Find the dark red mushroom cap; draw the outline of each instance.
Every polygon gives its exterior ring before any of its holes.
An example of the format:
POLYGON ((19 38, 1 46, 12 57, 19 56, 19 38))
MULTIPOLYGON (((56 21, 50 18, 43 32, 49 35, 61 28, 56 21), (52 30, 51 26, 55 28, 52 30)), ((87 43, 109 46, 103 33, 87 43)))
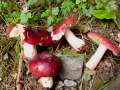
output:
POLYGON ((63 20, 63 22, 62 22, 55 27, 53 33, 53 35, 55 35, 62 32, 65 27, 69 27, 76 24, 77 21, 75 17, 71 16, 63 20))
POLYGON ((107 48, 112 51, 114 55, 119 56, 120 56, 120 48, 114 43, 106 37, 97 32, 90 32, 87 34, 89 38, 93 40, 95 42, 99 44, 100 43, 106 46, 106 48, 107 48))
POLYGON ((27 43, 35 45, 48 46, 52 44, 56 44, 58 42, 52 41, 52 39, 48 31, 41 29, 36 29, 38 30, 34 29, 30 29, 32 30, 25 30, 24 35, 25 37, 24 42, 28 42, 27 43))
POLYGON ((61 63, 59 59, 60 58, 58 58, 55 56, 46 52, 42 52, 42 53, 36 55, 29 63, 29 69, 31 73, 35 76, 40 77, 50 77, 59 75, 61 67, 61 63))
POLYGON ((13 29, 16 25, 14 24, 10 24, 6 29, 6 33, 8 33, 9 34, 13 29))

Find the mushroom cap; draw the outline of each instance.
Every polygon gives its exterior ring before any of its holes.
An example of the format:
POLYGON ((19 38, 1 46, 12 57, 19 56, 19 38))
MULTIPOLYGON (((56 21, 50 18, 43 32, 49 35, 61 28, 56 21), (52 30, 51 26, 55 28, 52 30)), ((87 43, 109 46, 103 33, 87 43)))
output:
POLYGON ((6 33, 8 33, 9 34, 13 29, 16 25, 14 24, 10 24, 6 29, 6 33))
POLYGON ((57 40, 60 40, 61 38, 64 34, 64 28, 69 27, 76 24, 77 21, 75 17, 71 16, 72 17, 69 17, 65 19, 59 24, 55 27, 53 32, 51 34, 52 39, 55 40, 53 39, 57 40), (56 39, 57 38, 59 39, 56 39))
MULTIPOLYGON (((24 35, 25 39, 24 37, 24 42, 26 42, 30 44, 36 45, 47 46, 51 44, 54 44, 54 40, 53 42, 52 39, 48 31, 44 30, 39 28, 40 29, 34 29, 28 30, 30 29, 26 30, 25 29, 24 35)), ((55 42, 55 44, 56 44, 56 43, 55 42)))
POLYGON ((21 24, 10 24, 6 29, 6 31, 9 35, 9 37, 16 37, 23 33, 25 30, 24 26, 25 28, 25 26, 21 24))
POLYGON ((40 77, 50 77, 59 75, 61 67, 61 63, 59 59, 60 58, 58 58, 55 56, 46 52, 41 52, 43 53, 38 54, 32 59, 31 60, 29 63, 29 69, 31 73, 35 76, 40 77))
POLYGON ((114 55, 119 56, 120 56, 120 48, 114 43, 106 37, 97 32, 90 32, 86 35, 88 35, 88 37, 98 44, 102 43, 100 44, 102 44, 107 48, 112 51, 114 55))

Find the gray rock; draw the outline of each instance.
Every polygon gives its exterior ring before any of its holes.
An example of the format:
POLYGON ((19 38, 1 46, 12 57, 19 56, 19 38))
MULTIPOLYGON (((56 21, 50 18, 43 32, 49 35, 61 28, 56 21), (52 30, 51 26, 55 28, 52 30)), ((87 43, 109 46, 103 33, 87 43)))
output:
POLYGON ((65 79, 75 80, 80 79, 81 75, 82 75, 83 63, 84 58, 83 57, 79 57, 67 56, 63 56, 61 57, 62 65, 62 70, 60 76, 60 78, 64 80, 65 79))
POLYGON ((66 80, 68 79, 64 80, 64 85, 68 87, 73 87, 77 86, 77 83, 76 82, 72 80, 66 80))

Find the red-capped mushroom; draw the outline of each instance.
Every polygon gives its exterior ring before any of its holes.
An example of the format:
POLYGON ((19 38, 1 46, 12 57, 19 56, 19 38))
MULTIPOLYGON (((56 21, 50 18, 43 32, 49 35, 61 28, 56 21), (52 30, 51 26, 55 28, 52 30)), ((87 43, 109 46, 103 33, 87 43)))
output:
POLYGON ((37 53, 36 52, 35 46, 38 45, 43 46, 47 46, 55 44, 57 44, 57 41, 53 41, 49 33, 45 30, 41 29, 36 29, 38 30, 26 30, 24 33, 24 38, 25 36, 24 41, 24 53, 26 56, 26 57, 30 58, 35 57, 33 56, 37 53), (30 51, 31 49, 31 53, 30 51), (28 44, 25 44, 26 43, 28 44))
POLYGON ((92 56, 88 62, 86 63, 86 67, 87 67, 92 70, 94 70, 95 69, 97 65, 100 61, 107 49, 112 51, 115 56, 120 56, 120 48, 110 40, 106 37, 100 34, 101 33, 94 32, 90 32, 87 34, 89 38, 98 43, 99 45, 94 55, 92 55, 92 56))
POLYGON ((28 29, 27 28, 27 27, 23 25, 19 24, 15 25, 9 25, 6 30, 6 31, 9 35, 9 37, 16 37, 20 35, 21 39, 24 43, 23 42, 24 53, 25 57, 30 58, 34 57, 35 53, 36 55, 36 51, 35 47, 36 45, 47 46, 54 44, 57 44, 57 41, 52 40, 52 39, 49 33, 47 33, 49 32, 45 30, 38 28, 40 29, 30 29, 32 30, 28 29))
POLYGON ((67 19, 63 20, 63 22, 57 25, 54 30, 51 34, 52 40, 60 40, 64 34, 65 38, 71 46, 73 48, 77 51, 79 51, 80 48, 85 45, 85 41, 76 37, 70 30, 69 28, 73 25, 75 25, 77 22, 76 18, 72 16, 73 17, 68 17, 67 19))
POLYGON ((55 56, 46 52, 41 52, 43 53, 38 54, 32 59, 30 60, 29 65, 29 69, 32 74, 37 77, 41 77, 40 81, 43 86, 47 88, 51 88, 53 83, 54 82, 50 80, 52 80, 52 77, 59 75, 61 66, 61 62, 60 62, 59 58, 58 58, 55 56), (48 81, 45 81, 46 80, 48 81))
POLYGON ((69 17, 65 19, 64 18, 63 22, 62 22, 55 27, 53 32, 51 34, 52 40, 60 40, 64 34, 65 30, 65 28, 71 27, 71 26, 76 24, 77 21, 75 17, 69 17))

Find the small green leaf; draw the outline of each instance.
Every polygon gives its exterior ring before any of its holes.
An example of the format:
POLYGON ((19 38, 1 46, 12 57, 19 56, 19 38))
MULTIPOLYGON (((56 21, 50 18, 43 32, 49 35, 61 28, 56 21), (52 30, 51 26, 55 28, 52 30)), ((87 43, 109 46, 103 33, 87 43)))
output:
POLYGON ((31 13, 29 12, 27 13, 21 13, 20 17, 21 19, 22 24, 23 23, 27 23, 30 18, 31 18, 31 13))
POLYGON ((45 10, 43 13, 42 11, 41 18, 42 18, 50 16, 51 11, 52 10, 49 9, 45 10))
POLYGON ((81 1, 80 0, 76 0, 76 4, 80 4, 81 1))
POLYGON ((0 10, 2 10, 2 8, 6 8, 8 5, 6 2, 0 1, 0 10))
POLYGON ((58 15, 59 11, 59 8, 58 7, 54 7, 53 9, 52 7, 52 15, 58 15))
POLYGON ((51 16, 50 15, 47 19, 47 25, 50 26, 54 21, 53 17, 51 16))
POLYGON ((63 14, 69 13, 74 7, 76 5, 70 0, 66 0, 62 3, 61 10, 63 14))
POLYGON ((92 13, 92 15, 99 19, 115 19, 116 18, 115 11, 111 11, 103 10, 93 10, 92 13))
POLYGON ((60 21, 64 18, 60 16, 56 18, 55 23, 56 24, 60 22, 60 21))

